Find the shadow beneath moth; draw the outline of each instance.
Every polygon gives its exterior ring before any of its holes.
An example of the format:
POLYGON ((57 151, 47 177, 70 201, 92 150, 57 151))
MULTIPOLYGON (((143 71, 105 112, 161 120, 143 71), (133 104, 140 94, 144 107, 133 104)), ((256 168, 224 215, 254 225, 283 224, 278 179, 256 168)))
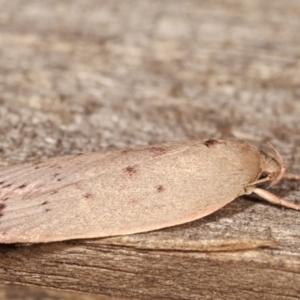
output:
POLYGON ((260 151, 254 146, 244 140, 220 140, 210 139, 204 140, 173 142, 158 145, 128 149, 112 150, 95 153, 57 157, 37 162, 9 166, 0 169, 0 243, 40 243, 73 239, 105 237, 151 231, 192 221, 213 213, 239 196, 254 193, 272 203, 300 211, 300 206, 279 197, 257 186, 268 183, 269 187, 275 184, 283 177, 299 180, 299 176, 285 174, 285 164, 275 148, 270 154, 260 151))

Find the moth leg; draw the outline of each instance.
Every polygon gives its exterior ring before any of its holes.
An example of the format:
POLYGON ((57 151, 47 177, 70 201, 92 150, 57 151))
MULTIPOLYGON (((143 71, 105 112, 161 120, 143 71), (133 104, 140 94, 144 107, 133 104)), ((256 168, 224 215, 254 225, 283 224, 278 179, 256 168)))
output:
POLYGON ((300 210, 300 206, 291 202, 285 200, 273 194, 268 191, 259 188, 255 188, 253 191, 253 192, 272 204, 281 205, 281 206, 297 210, 300 210))
POLYGON ((293 174, 289 173, 287 173, 283 175, 283 178, 290 180, 295 180, 299 181, 298 180, 300 181, 300 175, 293 174))

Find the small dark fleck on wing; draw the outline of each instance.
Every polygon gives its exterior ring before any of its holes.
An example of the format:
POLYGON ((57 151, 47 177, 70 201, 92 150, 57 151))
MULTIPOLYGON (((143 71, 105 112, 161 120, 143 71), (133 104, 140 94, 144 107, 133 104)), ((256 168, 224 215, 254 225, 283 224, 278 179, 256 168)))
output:
POLYGON ((28 184, 23 184, 18 187, 20 189, 24 189, 27 185, 28 184))
POLYGON ((157 192, 161 193, 162 192, 166 189, 162 186, 164 185, 159 185, 157 188, 157 192))
POLYGON ((3 214, 2 212, 6 206, 5 204, 0 204, 0 217, 4 215, 3 214))
POLYGON ((7 188, 12 186, 12 184, 8 184, 4 186, 3 187, 3 188, 7 188))
POLYGON ((137 170, 135 166, 129 166, 124 169, 125 173, 126 173, 130 176, 133 176, 136 172, 137 174, 137 170))
POLYGON ((124 149, 120 152, 123 154, 126 154, 135 150, 133 149, 127 148, 129 149, 124 149))
POLYGON ((204 143, 204 145, 208 147, 209 148, 217 144, 221 144, 219 143, 221 142, 215 139, 208 139, 210 140, 206 140, 204 143))

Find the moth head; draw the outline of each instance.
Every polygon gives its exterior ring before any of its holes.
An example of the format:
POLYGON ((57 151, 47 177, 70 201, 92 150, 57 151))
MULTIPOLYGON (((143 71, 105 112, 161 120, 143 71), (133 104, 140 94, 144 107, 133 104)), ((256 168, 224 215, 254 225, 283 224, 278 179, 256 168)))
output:
POLYGON ((260 151, 260 165, 261 171, 259 179, 256 183, 270 182, 269 187, 273 186, 274 185, 281 180, 285 172, 286 168, 285 164, 282 158, 276 149, 270 144, 269 144, 272 149, 272 152, 266 153, 262 151, 260 151))

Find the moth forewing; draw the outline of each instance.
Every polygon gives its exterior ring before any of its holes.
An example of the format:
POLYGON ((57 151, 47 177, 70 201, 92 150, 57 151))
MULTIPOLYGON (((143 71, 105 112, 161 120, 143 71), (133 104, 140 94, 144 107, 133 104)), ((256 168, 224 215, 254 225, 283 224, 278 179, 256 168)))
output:
POLYGON ((270 193, 256 187, 261 173, 266 172, 268 177, 264 178, 265 181, 277 180, 282 174, 283 165, 278 157, 264 154, 248 142, 240 140, 232 141, 208 139, 204 140, 173 142, 151 146, 53 158, 42 162, 25 164, 0 169, 0 242, 5 243, 23 242, 27 243, 56 241, 83 238, 92 238, 128 234, 149 231, 192 221, 212 213, 232 201, 240 195, 253 192, 273 203, 299 210, 298 205, 285 201, 270 193))

